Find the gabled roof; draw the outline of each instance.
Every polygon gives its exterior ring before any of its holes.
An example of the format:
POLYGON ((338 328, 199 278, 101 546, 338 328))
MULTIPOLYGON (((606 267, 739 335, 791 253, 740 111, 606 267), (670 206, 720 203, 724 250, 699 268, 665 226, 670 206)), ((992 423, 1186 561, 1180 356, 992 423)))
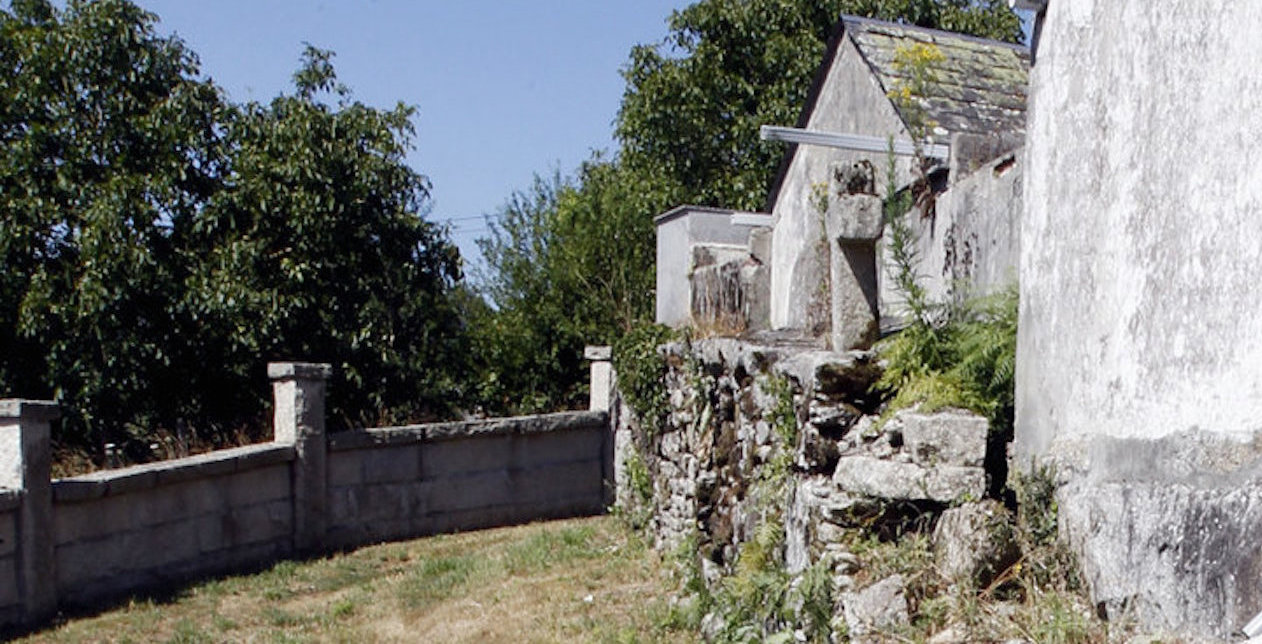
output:
MULTIPOLYGON (((899 46, 907 47, 919 43, 935 45, 945 59, 929 66, 936 80, 920 100, 927 119, 938 125, 931 137, 938 143, 949 143, 950 134, 960 133, 1024 135, 1030 53, 1024 46, 950 32, 846 15, 839 20, 796 126, 807 127, 836 58, 837 51, 845 38, 852 42, 886 94, 897 88, 907 77, 894 62, 899 46)), ((787 150, 769 196, 767 211, 773 208, 797 146, 792 144, 787 150)))
POLYGON ((885 90, 889 92, 908 79, 895 63, 896 49, 919 43, 936 46, 945 59, 928 67, 935 79, 921 99, 927 118, 949 133, 1019 134, 1024 132, 1029 63, 1029 51, 1023 46, 947 32, 881 21, 845 16, 842 20, 844 34, 850 38, 885 90))

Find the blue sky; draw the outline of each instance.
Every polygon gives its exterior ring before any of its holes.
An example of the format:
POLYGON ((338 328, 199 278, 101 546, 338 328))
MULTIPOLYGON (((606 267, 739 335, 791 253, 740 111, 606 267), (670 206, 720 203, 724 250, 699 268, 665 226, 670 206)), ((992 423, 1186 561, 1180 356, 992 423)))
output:
POLYGON ((596 149, 613 149, 612 126, 624 88, 620 71, 633 44, 659 42, 667 33, 667 19, 672 10, 689 5, 689 0, 340 0, 223 0, 212 2, 181 0, 136 0, 139 5, 160 16, 159 32, 177 34, 201 57, 202 71, 226 89, 231 100, 266 100, 291 89, 290 79, 306 42, 336 52, 334 63, 341 81, 352 89, 355 98, 373 106, 392 107, 398 100, 418 107, 416 149, 409 157, 410 165, 433 181, 431 220, 452 220, 453 237, 470 259, 477 252, 473 240, 487 231, 481 215, 494 213, 514 191, 529 187, 534 173, 571 172, 596 149))

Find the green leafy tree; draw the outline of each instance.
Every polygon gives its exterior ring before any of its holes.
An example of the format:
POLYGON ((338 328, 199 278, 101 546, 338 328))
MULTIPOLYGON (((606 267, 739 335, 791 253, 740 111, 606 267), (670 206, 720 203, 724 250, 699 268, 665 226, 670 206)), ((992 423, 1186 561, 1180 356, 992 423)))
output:
POLYGON ((479 242, 490 271, 481 281, 496 310, 473 325, 484 359, 483 398, 491 411, 530 411, 583 405, 586 392, 582 350, 585 344, 609 343, 645 316, 653 305, 653 247, 640 241, 653 235, 652 218, 626 215, 645 211, 647 191, 619 164, 596 158, 583 165, 575 181, 567 181, 555 172, 548 180, 538 176, 530 192, 517 192, 491 222, 491 235, 479 242))
POLYGON ((152 16, 125 2, 71 2, 63 13, 42 0, 26 0, 0 12, 0 180, 0 392, 69 402, 66 425, 83 438, 94 428, 143 423, 180 414, 183 399, 172 373, 184 359, 179 323, 168 315, 170 298, 181 278, 170 234, 172 223, 195 214, 216 188, 222 162, 216 125, 222 104, 216 88, 196 79, 196 59, 179 41, 154 34, 152 16))
POLYGON ((223 185, 204 210, 176 229, 183 264, 191 267, 180 312, 205 324, 203 351, 226 365, 213 391, 249 391, 262 359, 301 359, 328 362, 335 366, 329 402, 332 415, 353 424, 451 415, 461 396, 463 325, 448 294, 460 277, 460 256, 443 229, 423 219, 429 190, 428 181, 404 163, 412 133, 413 108, 401 104, 385 112, 351 100, 349 91, 338 83, 331 64, 331 53, 308 46, 301 69, 294 75, 296 94, 279 96, 267 105, 252 103, 231 108, 222 123, 230 145, 223 185), (338 100, 333 106, 318 99, 326 94, 338 100))
POLYGON ((330 391, 330 411, 348 423, 447 415, 461 399, 465 329, 450 295, 460 275, 458 254, 444 230, 424 220, 429 183, 403 162, 413 134, 410 107, 379 110, 355 102, 335 78, 330 53, 309 48, 295 79, 295 92, 265 104, 232 104, 207 80, 200 79, 196 58, 179 40, 154 33, 156 17, 123 0, 72 0, 61 10, 45 0, 14 0, 0 19, 0 396, 51 397, 62 403, 67 416, 57 439, 97 448, 107 441, 147 444, 156 428, 190 427, 212 438, 263 413, 267 400, 263 364, 278 359, 328 361, 337 369, 330 391))

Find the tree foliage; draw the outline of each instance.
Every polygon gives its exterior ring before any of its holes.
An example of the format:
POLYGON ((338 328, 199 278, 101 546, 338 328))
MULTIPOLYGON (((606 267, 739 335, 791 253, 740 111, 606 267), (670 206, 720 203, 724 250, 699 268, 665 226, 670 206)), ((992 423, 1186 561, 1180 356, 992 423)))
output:
POLYGON ((156 428, 188 425, 210 435, 260 415, 267 401, 264 363, 279 359, 330 361, 336 366, 330 406, 335 415, 353 422, 388 415, 443 413, 460 379, 460 320, 447 295, 459 276, 459 259, 444 231, 423 220, 429 184, 402 161, 412 136, 410 107, 380 110, 359 104, 335 81, 329 53, 309 48, 295 79, 295 92, 266 104, 231 104, 215 85, 199 77, 197 58, 178 39, 155 34, 155 17, 124 0, 71 0, 63 10, 44 0, 16 0, 0 13, 0 353, 0 395, 57 399, 67 411, 60 439, 99 446, 106 441, 141 443, 156 428))
POLYGON ((491 223, 491 235, 479 242, 489 269, 481 285, 496 309, 473 324, 475 341, 482 349, 482 397, 490 411, 531 411, 582 404, 586 393, 582 353, 585 344, 608 344, 652 309, 653 246, 641 242, 653 235, 652 218, 628 215, 651 211, 646 187, 619 164, 596 158, 583 165, 575 182, 554 173, 550 179, 537 178, 530 192, 516 192, 491 223))
POLYGON ((762 124, 794 125, 833 30, 842 13, 884 19, 1016 42, 1021 34, 1019 21, 1001 0, 704 0, 671 15, 670 34, 662 44, 635 46, 623 74, 628 82, 616 127, 624 162, 656 178, 658 191, 679 201, 739 209, 761 209, 784 149, 782 144, 760 141, 757 133, 762 124))
POLYGON ((784 147, 757 139, 759 125, 795 123, 833 29, 843 12, 1011 40, 1020 38, 1019 21, 1002 0, 702 0, 670 16, 670 34, 661 44, 635 46, 623 71, 627 84, 615 129, 621 147, 612 158, 597 157, 585 165, 571 182, 554 177, 515 197, 501 211, 482 247, 490 270, 485 283, 498 309, 474 327, 495 350, 513 355, 490 360, 503 368, 495 378, 500 400, 521 401, 527 391, 537 396, 529 406, 577 402, 582 384, 580 352, 584 343, 608 343, 652 315, 655 254, 653 216, 681 203, 761 210, 784 147))

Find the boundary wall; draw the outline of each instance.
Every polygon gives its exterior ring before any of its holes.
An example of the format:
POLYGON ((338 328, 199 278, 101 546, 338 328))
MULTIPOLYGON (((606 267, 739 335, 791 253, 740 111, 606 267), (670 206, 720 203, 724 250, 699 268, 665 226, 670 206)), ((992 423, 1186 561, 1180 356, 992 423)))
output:
POLYGON ((397 539, 546 519, 599 514, 612 503, 613 451, 606 401, 594 401, 590 411, 325 433, 324 388, 332 369, 324 364, 272 363, 267 367, 274 394, 274 438, 273 442, 55 480, 50 480, 50 424, 60 416, 56 404, 42 401, 0 400, 0 629, 34 626, 60 610, 209 576, 258 567, 281 559, 397 539))

